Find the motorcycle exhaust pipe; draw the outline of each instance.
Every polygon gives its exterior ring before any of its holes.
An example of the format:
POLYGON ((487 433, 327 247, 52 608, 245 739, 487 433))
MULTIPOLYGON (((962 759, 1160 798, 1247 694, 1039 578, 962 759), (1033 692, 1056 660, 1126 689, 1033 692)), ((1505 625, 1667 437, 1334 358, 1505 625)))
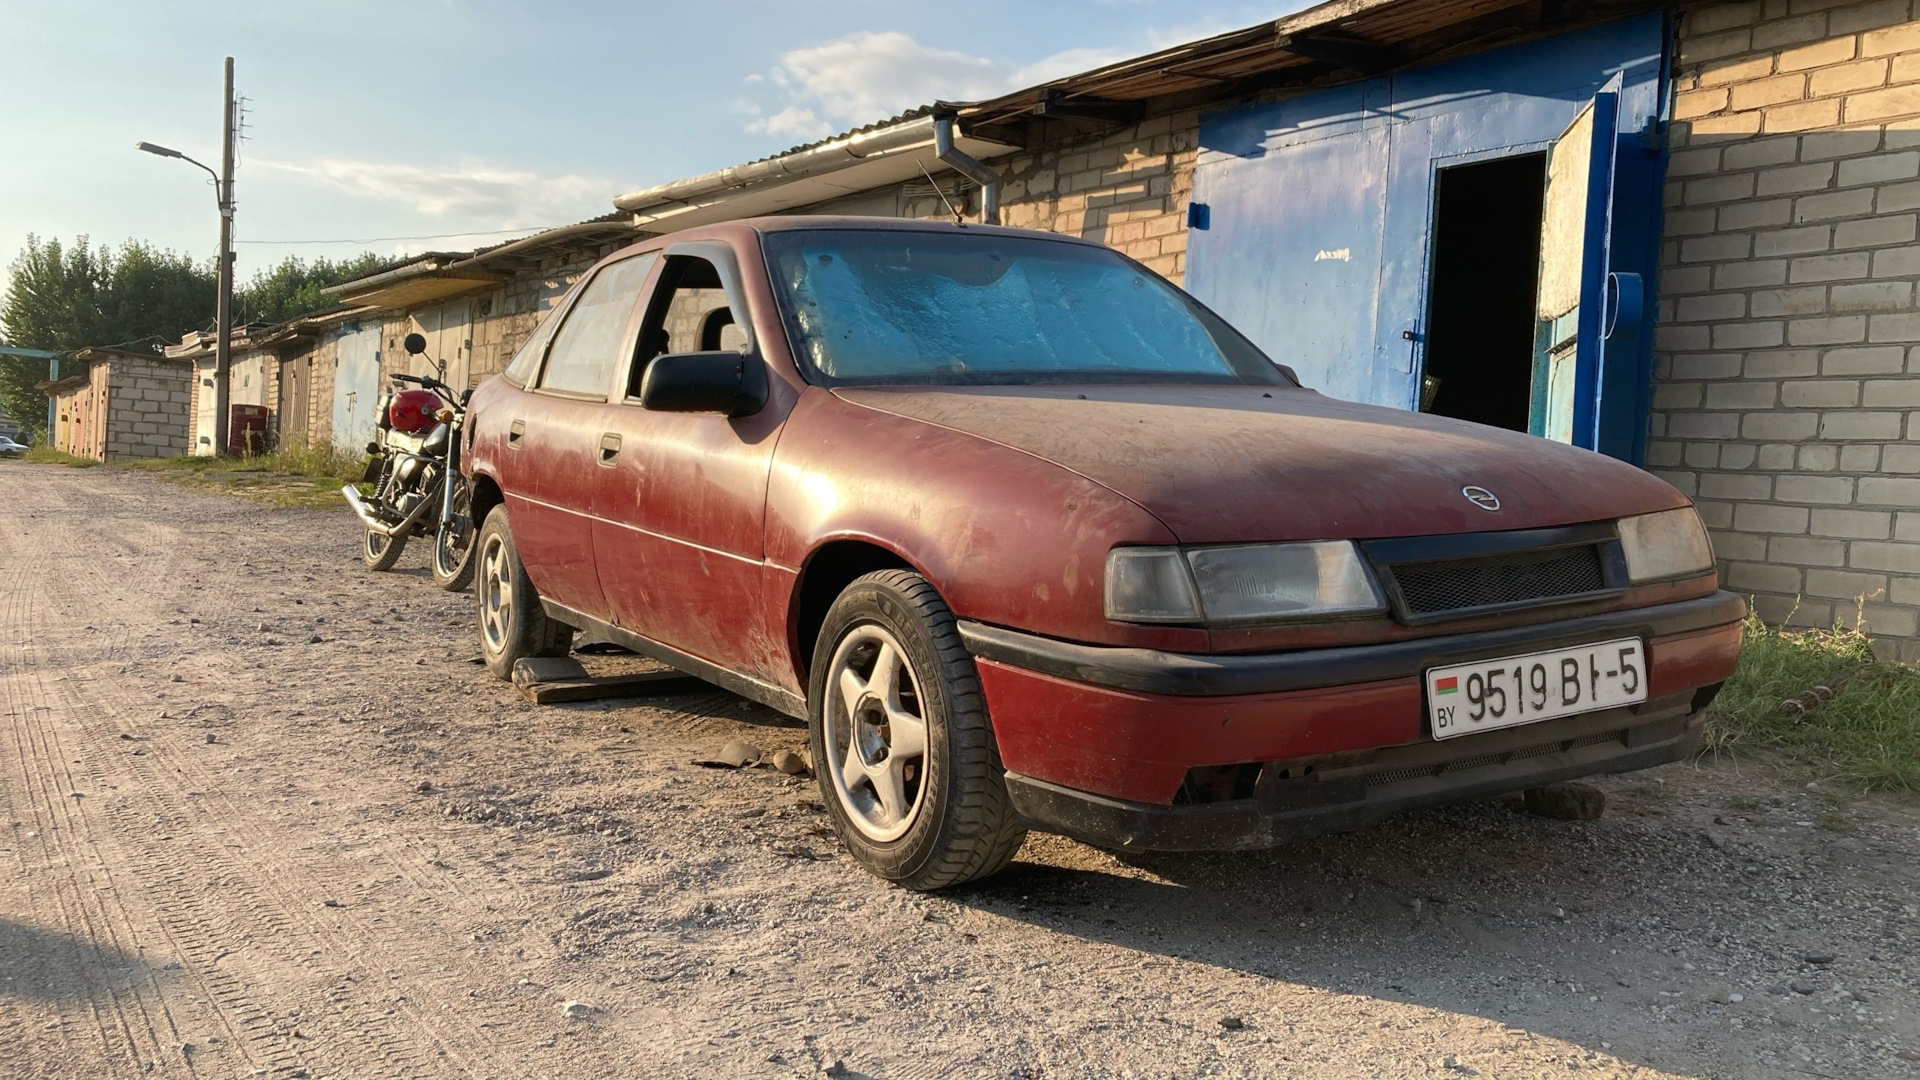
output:
POLYGON ((424 515, 426 511, 436 505, 436 500, 430 497, 422 498, 419 503, 404 519, 397 523, 387 523, 376 516, 372 507, 354 485, 343 485, 342 493, 350 507, 369 530, 388 536, 409 532, 424 515))

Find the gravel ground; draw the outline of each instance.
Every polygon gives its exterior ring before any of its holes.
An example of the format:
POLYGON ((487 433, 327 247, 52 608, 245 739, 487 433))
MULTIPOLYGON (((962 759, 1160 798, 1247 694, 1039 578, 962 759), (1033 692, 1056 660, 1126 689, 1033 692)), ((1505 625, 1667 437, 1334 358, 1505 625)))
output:
POLYGON ((905 893, 862 874, 838 851, 810 780, 689 764, 731 738, 797 750, 803 729, 720 690, 648 701, 532 707, 478 667, 468 598, 433 591, 419 550, 388 576, 365 572, 347 513, 268 509, 110 469, 80 471, 1 462, 0 469, 0 1076, 69 1078, 155 1075, 329 1077, 1165 1077, 1920 1076, 1920 814, 1908 803, 1833 800, 1801 776, 1757 768, 1675 766, 1603 781, 1611 809, 1601 822, 1555 823, 1484 803, 1406 815, 1369 830, 1255 855, 1124 857, 1037 835, 1005 876, 936 897, 905 893))

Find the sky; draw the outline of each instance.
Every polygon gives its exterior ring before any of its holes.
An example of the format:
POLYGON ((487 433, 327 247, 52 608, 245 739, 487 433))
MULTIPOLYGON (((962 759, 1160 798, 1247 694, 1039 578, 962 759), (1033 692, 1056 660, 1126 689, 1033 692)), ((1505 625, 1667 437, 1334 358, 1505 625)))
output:
POLYGON ((1307 5, 1299 0, 971 0, 963 5, 874 0, 706 0, 620 3, 415 0, 315 3, 0 0, 0 41, 11 45, 0 105, 0 266, 11 262, 29 234, 114 246, 131 237, 206 259, 216 250, 218 221, 208 176, 186 163, 135 152, 135 141, 161 143, 218 168, 222 59, 232 54, 247 115, 235 187, 239 279, 292 255, 307 258, 465 249, 610 212, 615 194, 769 155, 930 101, 980 98, 1267 19, 1307 5))

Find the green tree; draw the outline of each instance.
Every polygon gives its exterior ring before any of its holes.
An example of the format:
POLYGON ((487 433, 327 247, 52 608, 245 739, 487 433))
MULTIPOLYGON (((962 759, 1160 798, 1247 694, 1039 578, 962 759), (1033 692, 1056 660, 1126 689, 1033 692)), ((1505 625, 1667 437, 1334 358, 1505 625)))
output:
MULTIPOLYGON (((43 242, 30 234, 25 246, 10 268, 10 281, 4 300, 0 302, 0 341, 24 348, 55 350, 75 348, 90 343, 99 325, 99 297, 107 277, 101 259, 83 235, 69 246, 54 238, 43 242)), ((46 397, 33 384, 46 378, 48 366, 45 360, 0 355, 0 407, 31 436, 45 427, 46 397)))
POLYGON ((186 332, 211 326, 215 307, 216 283, 213 263, 197 263, 187 255, 153 248, 141 241, 127 241, 106 261, 106 282, 98 297, 99 319, 91 345, 132 345, 158 338, 170 343, 177 343, 186 332))
POLYGON ((319 258, 310 262, 296 257, 288 257, 275 267, 256 273, 247 284, 237 289, 235 300, 236 321, 276 323, 334 306, 335 301, 321 292, 326 287, 364 275, 390 261, 369 251, 353 258, 339 261, 319 258))
MULTIPOLYGON (((129 239, 114 251, 95 249, 84 235, 69 244, 32 236, 10 266, 11 279, 0 305, 0 343, 35 349, 68 350, 92 345, 134 348, 179 340, 186 332, 214 326, 216 275, 213 260, 197 264, 191 257, 129 239)), ((343 260, 287 258, 235 288, 234 324, 280 322, 334 305, 321 289, 367 273, 388 261, 371 252, 343 260)), ((48 368, 45 360, 0 356, 0 407, 31 435, 44 428, 45 396, 33 384, 46 378, 48 368)))

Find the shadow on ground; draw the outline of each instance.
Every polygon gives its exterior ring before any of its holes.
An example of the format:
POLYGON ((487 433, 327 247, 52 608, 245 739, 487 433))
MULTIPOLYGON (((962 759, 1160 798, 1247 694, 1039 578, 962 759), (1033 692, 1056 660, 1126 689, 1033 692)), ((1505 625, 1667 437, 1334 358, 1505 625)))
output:
POLYGON ((50 931, 0 917, 0 997, 39 1002, 86 1000, 148 978, 153 974, 170 975, 172 970, 164 966, 154 969, 145 959, 67 933, 50 931))

